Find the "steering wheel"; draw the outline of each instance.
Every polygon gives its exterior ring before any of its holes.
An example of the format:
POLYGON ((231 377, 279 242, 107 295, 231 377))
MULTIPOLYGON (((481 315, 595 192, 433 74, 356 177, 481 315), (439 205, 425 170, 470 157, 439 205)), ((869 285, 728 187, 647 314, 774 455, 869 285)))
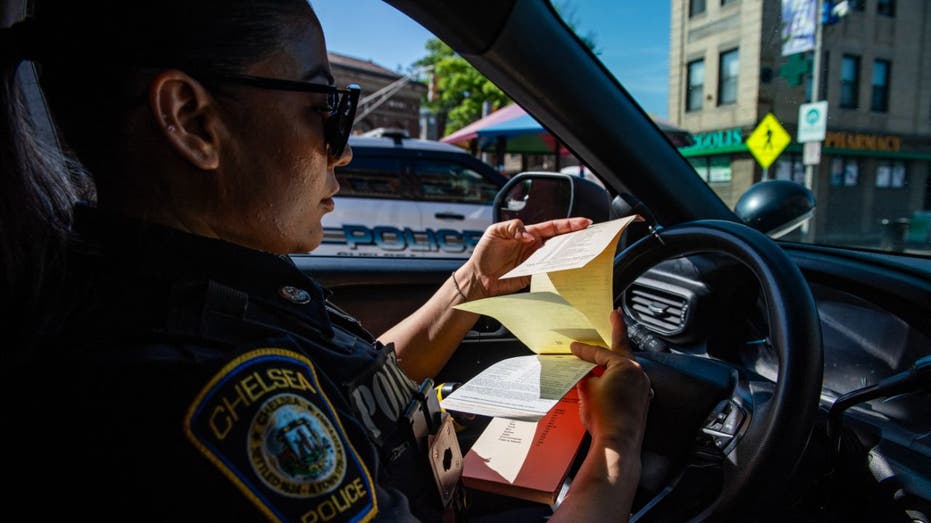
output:
POLYGON ((631 518, 631 522, 728 520, 751 509, 765 510, 768 501, 780 502, 780 490, 790 484, 812 430, 821 392, 823 360, 820 325, 814 299, 798 268, 778 245, 760 232, 738 223, 705 219, 661 229, 629 246, 616 256, 614 266, 615 304, 619 304, 623 291, 647 269, 664 260, 697 253, 717 253, 727 255, 747 267, 757 279, 766 307, 770 343, 778 357, 778 374, 775 383, 726 362, 707 357, 673 353, 637 352, 635 358, 649 375, 654 391, 643 446, 640 491, 651 496, 631 518), (685 463, 673 472, 670 463, 685 463))

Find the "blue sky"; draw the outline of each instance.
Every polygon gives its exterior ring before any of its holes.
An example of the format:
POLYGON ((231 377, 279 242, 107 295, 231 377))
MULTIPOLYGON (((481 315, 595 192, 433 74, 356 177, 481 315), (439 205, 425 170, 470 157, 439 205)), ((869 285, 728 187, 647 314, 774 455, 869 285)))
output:
MULTIPOLYGON (((561 0, 564 14, 580 33, 592 35, 601 59, 647 111, 662 117, 667 117, 670 0, 561 0)), ((329 50, 370 61, 393 70, 403 70, 425 54, 424 42, 433 35, 381 0, 311 0, 324 28, 329 50)))

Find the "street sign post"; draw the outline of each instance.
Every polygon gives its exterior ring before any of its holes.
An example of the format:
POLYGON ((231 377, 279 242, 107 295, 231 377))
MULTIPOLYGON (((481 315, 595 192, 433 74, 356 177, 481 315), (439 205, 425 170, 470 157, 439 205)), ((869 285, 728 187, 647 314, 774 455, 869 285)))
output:
POLYGON ((744 143, 758 162, 766 171, 791 142, 791 136, 775 117, 772 113, 768 113, 761 121, 744 143))
POLYGON ((813 102, 799 105, 798 121, 797 140, 800 143, 813 142, 819 142, 825 140, 828 106, 828 101, 813 102))
POLYGON ((808 166, 815 166, 819 164, 821 159, 821 146, 822 142, 818 141, 813 141, 811 142, 805 142, 803 150, 803 165, 808 166))

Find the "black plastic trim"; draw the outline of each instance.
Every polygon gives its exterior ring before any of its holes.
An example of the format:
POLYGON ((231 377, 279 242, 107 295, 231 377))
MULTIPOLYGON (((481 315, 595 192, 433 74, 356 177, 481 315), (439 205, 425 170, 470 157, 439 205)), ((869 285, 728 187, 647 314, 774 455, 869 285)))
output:
POLYGON ((926 321, 931 317, 931 270, 926 274, 916 267, 896 264, 874 256, 864 256, 845 251, 814 249, 801 249, 795 247, 784 250, 802 271, 808 281, 818 283, 856 295, 896 315, 915 329, 931 337, 931 322, 926 321))

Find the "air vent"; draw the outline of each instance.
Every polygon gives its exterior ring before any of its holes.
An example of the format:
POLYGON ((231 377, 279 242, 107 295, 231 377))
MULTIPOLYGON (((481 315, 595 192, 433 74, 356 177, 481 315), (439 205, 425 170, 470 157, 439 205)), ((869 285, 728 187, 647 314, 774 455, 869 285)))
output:
POLYGON ((689 301, 686 297, 664 290, 635 283, 627 290, 625 297, 625 304, 629 314, 649 328, 661 334, 679 334, 684 328, 689 306, 689 301))

